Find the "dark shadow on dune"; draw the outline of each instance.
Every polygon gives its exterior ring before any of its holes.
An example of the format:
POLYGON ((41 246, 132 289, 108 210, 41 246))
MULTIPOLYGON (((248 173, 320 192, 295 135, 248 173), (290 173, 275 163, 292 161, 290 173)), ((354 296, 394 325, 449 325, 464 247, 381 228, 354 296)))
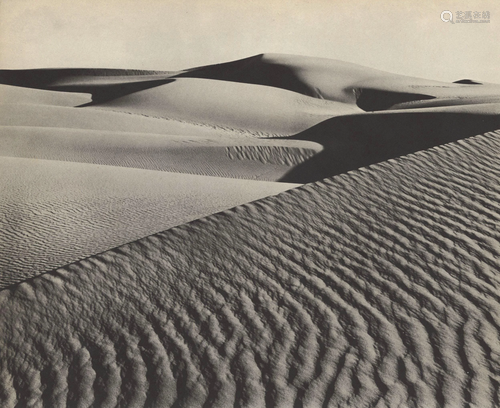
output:
POLYGON ((170 83, 175 82, 175 79, 163 79, 159 80, 145 81, 139 82, 125 83, 95 87, 89 92, 92 96, 92 102, 82 105, 76 107, 83 107, 92 106, 99 103, 103 103, 129 94, 152 88, 170 83))
POLYGON ((0 84, 32 88, 52 90, 54 86, 58 87, 57 83, 61 81, 69 81, 77 79, 103 77, 109 78, 118 76, 122 77, 160 75, 168 75, 173 73, 166 71, 155 71, 124 69, 103 69, 81 68, 49 68, 45 69, 34 69, 12 70, 0 70, 0 84))
POLYGON ((279 180, 283 182, 300 183, 309 183, 376 163, 440 145, 500 128, 500 115, 493 115, 470 113, 433 112, 404 112, 400 113, 380 113, 343 116, 330 119, 290 138, 317 142, 325 146, 323 151, 302 164, 297 166, 279 180))
POLYGON ((468 79, 461 79, 463 80, 459 80, 452 82, 454 83, 461 84, 478 85, 483 85, 482 83, 478 82, 468 79))
POLYGON ((171 73, 163 71, 126 70, 118 69, 31 69, 27 70, 0 70, 0 84, 53 91, 84 93, 92 94, 93 103, 108 101, 127 94, 147 89, 175 81, 169 77, 171 73))
POLYGON ((197 78, 219 80, 269 86, 288 90, 303 94, 308 96, 319 97, 318 91, 307 86, 301 81, 297 77, 293 70, 287 66, 274 63, 269 63, 262 61, 264 54, 251 57, 231 62, 199 67, 187 70, 175 76, 177 78, 197 78))
POLYGON ((356 90, 356 102, 357 106, 365 111, 377 111, 386 110, 395 105, 408 102, 435 99, 435 97, 430 95, 410 93, 400 92, 386 91, 374 89, 361 88, 356 90))

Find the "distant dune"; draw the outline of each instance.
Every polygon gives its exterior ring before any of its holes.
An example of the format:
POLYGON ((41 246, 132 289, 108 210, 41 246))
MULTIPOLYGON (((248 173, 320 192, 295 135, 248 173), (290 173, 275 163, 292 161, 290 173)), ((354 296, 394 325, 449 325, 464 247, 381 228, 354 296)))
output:
POLYGON ((385 110, 391 108, 407 108, 427 106, 445 106, 451 104, 493 103, 499 101, 500 85, 490 84, 484 87, 470 87, 471 83, 449 83, 427 80, 389 73, 341 61, 281 54, 263 54, 232 62, 190 69, 173 77, 205 78, 248 83, 282 88, 313 97, 357 105, 365 111, 385 110))
POLYGON ((294 141, 289 140, 279 141, 264 139, 237 138, 225 136, 214 138, 198 136, 168 135, 148 133, 133 133, 129 132, 26 126, 0 126, 0 154, 5 156, 87 163, 212 176, 272 181, 280 180, 295 167, 307 161, 323 149, 322 144, 300 140, 294 141))
POLYGON ((469 78, 447 83, 397 75, 340 61, 282 54, 263 54, 236 61, 176 71, 97 69, 48 69, 0 70, 0 407, 423 407, 500 407, 500 86, 469 78))
POLYGON ((230 129, 246 130, 257 134, 282 136, 297 133, 331 117, 353 113, 359 113, 361 110, 354 106, 334 101, 327 101, 302 95, 273 87, 265 87, 242 83, 188 78, 180 78, 168 84, 137 92, 92 106, 148 115, 152 116, 178 119, 196 123, 202 123, 221 126, 230 129))

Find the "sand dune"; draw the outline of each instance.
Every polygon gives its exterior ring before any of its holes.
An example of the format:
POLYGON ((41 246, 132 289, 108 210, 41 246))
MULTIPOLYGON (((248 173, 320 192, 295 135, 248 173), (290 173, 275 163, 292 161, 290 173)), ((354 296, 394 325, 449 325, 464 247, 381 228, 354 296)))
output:
POLYGON ((357 107, 334 101, 327 101, 302 95, 273 87, 265 87, 242 83, 191 78, 181 78, 167 84, 146 90, 135 92, 108 102, 98 103, 92 106, 155 116, 171 118, 194 122, 221 126, 225 128, 252 131, 259 135, 290 135, 304 130, 330 117, 361 112, 357 107))
MULTIPOLYGON (((369 111, 423 107, 489 103, 500 103, 499 91, 500 85, 483 83, 469 80, 459 80, 449 83, 404 76, 336 60, 281 54, 261 54, 249 58, 225 63, 187 69, 180 71, 151 71, 104 69, 68 69, 0 70, 0 83, 4 84, 57 91, 92 93, 94 101, 106 101, 164 84, 180 82, 173 88, 181 88, 187 82, 183 79, 197 79, 225 81, 242 84, 250 84, 286 90, 318 99, 323 99, 351 105, 369 111)), ((198 88, 193 92, 202 92, 198 88)))
POLYGON ((37 69, 15 70, 0 70, 0 83, 11 85, 24 87, 57 91, 92 93, 99 90, 104 87, 111 87, 117 85, 138 83, 142 82, 146 87, 148 82, 162 81, 178 72, 138 70, 112 69, 69 69, 37 69))
POLYGON ((317 143, 305 141, 282 141, 227 137, 210 138, 155 134, 56 128, 44 127, 0 126, 0 156, 56 160, 126 167, 212 176, 272 181, 276 181, 283 177, 294 167, 303 163, 322 150, 322 146, 317 143))
POLYGON ((330 119, 292 137, 294 139, 314 141, 324 146, 324 151, 313 157, 308 161, 292 169, 281 180, 301 183, 315 181, 331 176, 442 144, 472 136, 480 132, 487 132, 500 128, 500 104, 476 104, 435 108, 401 110, 367 114, 343 116, 330 119))
POLYGON ((0 217, 0 228, 3 232, 0 237, 0 286, 4 287, 68 263, 122 244, 240 204, 280 192, 293 187, 289 184, 238 180, 105 166, 54 161, 0 157, 1 180, 0 217))
POLYGON ((377 70, 337 60, 281 54, 262 54, 246 59, 203 67, 193 68, 174 77, 207 78, 263 85, 281 88, 318 98, 356 105, 367 111, 430 106, 442 106, 463 104, 500 102, 499 95, 500 85, 490 84, 483 86, 472 86, 468 83, 448 83, 404 76, 377 70))
POLYGON ((59 269, 0 292, 1 310, 0 366, 3 406, 43 405, 48 406, 292 406, 405 406, 432 407, 493 406, 499 398, 499 261, 500 133, 490 133, 325 180, 194 222, 152 236, 59 269))
POLYGON ((500 86, 467 79, 449 83, 406 77, 334 60, 276 54, 264 54, 237 61, 177 71, 82 69, 0 70, 0 311, 0 407, 423 407, 500 407, 500 178, 500 86))
POLYGON ((0 104, 25 103, 29 104, 73 107, 91 102, 91 96, 87 94, 81 94, 69 92, 55 92, 43 90, 4 85, 0 85, 0 104))
POLYGON ((205 136, 210 135, 215 137, 223 133, 231 133, 238 136, 244 133, 205 124, 195 124, 162 118, 148 117, 144 115, 133 115, 123 112, 115 112, 103 110, 68 107, 18 103, 19 104, 6 104, 0 105, 0 124, 6 126, 56 127, 60 128, 83 129, 145 133, 168 134, 194 136, 199 135, 205 136))

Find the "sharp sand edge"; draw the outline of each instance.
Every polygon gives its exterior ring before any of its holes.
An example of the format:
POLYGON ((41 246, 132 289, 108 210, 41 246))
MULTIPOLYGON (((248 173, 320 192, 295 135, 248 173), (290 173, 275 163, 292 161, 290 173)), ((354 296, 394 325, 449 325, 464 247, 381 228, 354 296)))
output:
POLYGON ((242 180, 118 167, 44 160, 0 157, 0 191, 0 231, 0 288, 20 281, 46 271, 149 235, 238 205, 277 193, 296 186, 292 184, 242 180))

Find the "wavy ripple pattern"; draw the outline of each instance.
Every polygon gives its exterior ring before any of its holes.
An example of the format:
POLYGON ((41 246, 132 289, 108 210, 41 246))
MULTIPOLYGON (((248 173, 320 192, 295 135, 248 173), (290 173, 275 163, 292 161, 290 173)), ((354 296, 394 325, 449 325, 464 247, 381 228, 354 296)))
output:
POLYGON ((0 400, 2 406, 161 407, 495 407, 500 405, 500 132, 494 132, 379 164, 299 188, 199 220, 86 259, 0 291, 0 400))

